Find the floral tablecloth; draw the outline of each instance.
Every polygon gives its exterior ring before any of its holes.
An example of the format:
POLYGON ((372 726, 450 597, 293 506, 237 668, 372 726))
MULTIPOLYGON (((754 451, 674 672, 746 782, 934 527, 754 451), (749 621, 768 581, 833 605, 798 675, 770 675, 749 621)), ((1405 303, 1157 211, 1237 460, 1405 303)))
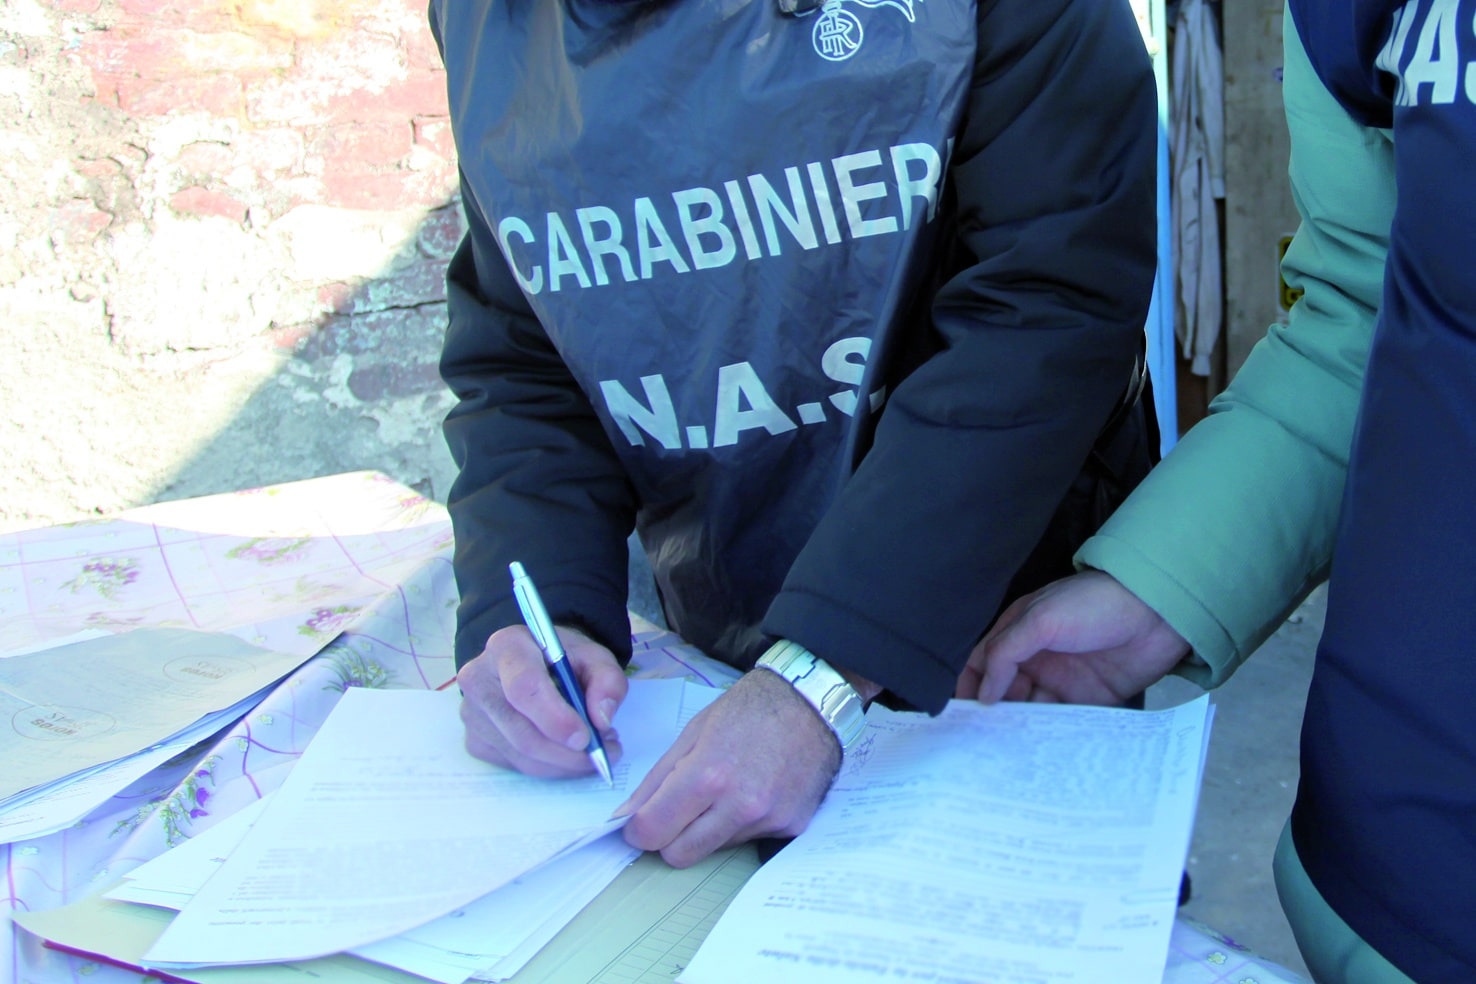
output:
MULTIPOLYGON (((443 688, 454 684, 452 641, 456 593, 450 567, 451 533, 444 509, 378 473, 365 472, 147 507, 107 519, 0 536, 0 658, 88 634, 147 627, 180 627, 231 633, 263 647, 313 654, 233 726, 160 766, 60 832, 1 845, 9 912, 54 908, 79 899, 278 787, 346 687, 443 688)), ((1182 919, 1176 924, 1166 980, 1178 984, 1274 984, 1298 979, 1208 930, 1182 919)), ((152 977, 43 947, 39 941, 10 924, 0 938, 0 979, 27 984, 139 982, 152 977)), ((735 674, 666 631, 633 617, 634 675, 684 676, 724 686, 735 674)))

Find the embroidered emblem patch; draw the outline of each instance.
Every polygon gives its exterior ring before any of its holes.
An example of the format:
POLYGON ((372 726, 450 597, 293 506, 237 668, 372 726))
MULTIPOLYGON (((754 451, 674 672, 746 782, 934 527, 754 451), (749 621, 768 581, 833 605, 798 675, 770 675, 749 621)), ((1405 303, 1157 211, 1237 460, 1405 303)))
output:
MULTIPOLYGON (((864 40, 864 28, 860 19, 845 6, 848 0, 826 0, 822 5, 812 32, 814 50, 823 58, 836 62, 847 60, 859 50, 864 40)), ((849 0, 864 7, 873 8, 889 6, 901 11, 910 23, 915 23, 914 0, 849 0)))

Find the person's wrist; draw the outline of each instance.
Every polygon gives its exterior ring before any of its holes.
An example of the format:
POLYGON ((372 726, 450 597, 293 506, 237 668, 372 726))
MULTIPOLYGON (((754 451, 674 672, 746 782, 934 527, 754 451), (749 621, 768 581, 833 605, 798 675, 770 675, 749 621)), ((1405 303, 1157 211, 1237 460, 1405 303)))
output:
POLYGON ((855 745, 864 730, 864 716, 865 702, 860 691, 841 673, 804 647, 789 640, 780 640, 768 649, 755 664, 755 668, 776 674, 788 682, 815 711, 837 739, 843 752, 855 745))
POLYGON ((862 701, 863 709, 870 706, 871 702, 879 696, 885 688, 881 685, 874 682, 858 674, 840 667, 833 667, 857 692, 862 701))

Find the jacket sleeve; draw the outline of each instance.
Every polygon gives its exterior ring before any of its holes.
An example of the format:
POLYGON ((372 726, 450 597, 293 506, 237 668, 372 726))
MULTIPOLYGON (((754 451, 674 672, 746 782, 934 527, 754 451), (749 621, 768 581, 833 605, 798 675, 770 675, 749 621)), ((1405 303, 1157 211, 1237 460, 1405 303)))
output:
MULTIPOLYGON (((453 565, 460 597, 454 649, 457 668, 479 654, 493 631, 522 620, 512 593, 508 564, 518 560, 534 578, 554 622, 579 626, 625 662, 632 648, 626 607, 628 568, 627 539, 634 522, 634 494, 589 403, 530 308, 462 174, 462 202, 468 228, 447 272, 448 321, 439 370, 457 399, 442 428, 458 473, 447 500, 455 541, 453 565)), ((444 58, 441 0, 431 0, 427 8, 430 31, 444 58)))
POLYGON ((1327 575, 1365 366, 1382 293, 1383 271, 1394 206, 1392 139, 1386 132, 1358 125, 1318 81, 1289 17, 1285 24, 1284 100, 1291 139, 1290 180, 1302 223, 1282 263, 1287 284, 1306 292, 1292 307, 1287 326, 1273 326, 1211 409, 1077 555, 1078 564, 1106 570, 1163 616, 1193 647, 1195 657, 1178 671, 1203 686, 1217 686, 1278 627, 1287 614, 1327 575))
POLYGON ((440 365, 441 374, 458 399, 444 422, 444 435, 459 471, 447 501, 456 543, 453 564, 460 594, 455 649, 457 667, 479 654, 492 631, 520 621, 507 564, 519 560, 532 575, 555 622, 580 626, 624 661, 631 648, 627 610, 627 538, 634 522, 634 494, 590 404, 532 313, 464 180, 463 201, 469 228, 449 266, 447 280, 449 319, 440 365))
POLYGON ((879 683, 909 705, 936 712, 947 702, 971 646, 991 619, 1012 576, 1036 543, 1128 383, 1141 341, 1155 268, 1156 91, 1148 55, 1127 4, 1089 0, 982 0, 978 16, 979 44, 966 121, 957 139, 951 168, 959 241, 968 262, 935 296, 931 321, 941 349, 897 386, 880 418, 873 445, 797 559, 765 619, 765 632, 798 641, 826 659, 879 683))

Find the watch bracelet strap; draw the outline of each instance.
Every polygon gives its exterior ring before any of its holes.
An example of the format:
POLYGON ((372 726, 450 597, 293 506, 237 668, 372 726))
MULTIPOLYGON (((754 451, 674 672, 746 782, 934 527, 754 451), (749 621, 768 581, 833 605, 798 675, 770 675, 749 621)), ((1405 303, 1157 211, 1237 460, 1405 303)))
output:
POLYGON ((756 666, 769 670, 786 679, 815 710, 836 736, 844 752, 853 746, 860 737, 865 728, 864 703, 859 694, 842 675, 822 659, 797 643, 782 639, 769 648, 757 661, 756 666))

